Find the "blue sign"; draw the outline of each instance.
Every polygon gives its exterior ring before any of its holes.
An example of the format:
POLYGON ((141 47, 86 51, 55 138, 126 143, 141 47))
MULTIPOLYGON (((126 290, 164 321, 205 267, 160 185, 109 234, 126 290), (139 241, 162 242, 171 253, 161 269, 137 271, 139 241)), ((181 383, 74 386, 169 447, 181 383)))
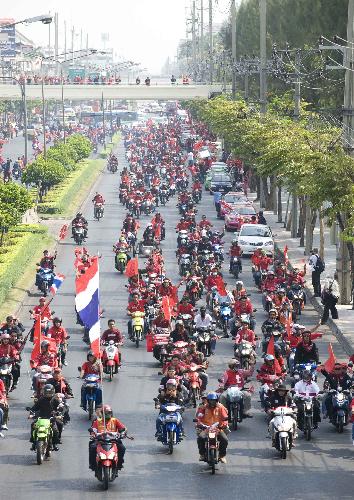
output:
POLYGON ((16 29, 15 25, 8 25, 15 22, 13 19, 6 19, 2 18, 0 21, 0 57, 5 58, 16 58, 16 29))

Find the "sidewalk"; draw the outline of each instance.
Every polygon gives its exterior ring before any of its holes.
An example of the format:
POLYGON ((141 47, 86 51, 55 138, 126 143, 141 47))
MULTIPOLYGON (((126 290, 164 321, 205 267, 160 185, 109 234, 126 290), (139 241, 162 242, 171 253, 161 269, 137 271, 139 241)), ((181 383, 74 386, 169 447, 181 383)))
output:
MULTIPOLYGON (((304 256, 304 247, 299 247, 299 238, 290 238, 290 232, 284 228, 284 223, 277 223, 277 215, 274 215, 272 211, 264 211, 264 215, 274 234, 276 246, 281 253, 283 253, 284 247, 288 246, 288 257, 291 265, 302 270, 305 263, 308 263, 308 256, 304 256)), ((354 318, 354 311, 351 305, 337 305, 339 319, 333 321, 330 317, 327 324, 341 345, 348 355, 354 354, 354 330, 353 326, 354 318)), ((336 245, 330 245, 330 231, 328 227, 325 227, 325 252, 324 259, 326 268, 322 276, 323 281, 329 274, 332 278, 336 267, 336 245)), ((311 275, 308 270, 306 277, 306 288, 307 296, 319 314, 319 321, 323 311, 323 307, 319 298, 313 296, 313 289, 311 283, 311 275)), ((314 231, 313 248, 319 247, 319 229, 317 226, 314 231)), ((255 193, 250 193, 249 198, 255 200, 255 193)), ((285 212, 285 203, 283 203, 283 215, 285 212)), ((255 203, 257 210, 259 209, 259 204, 255 203)))

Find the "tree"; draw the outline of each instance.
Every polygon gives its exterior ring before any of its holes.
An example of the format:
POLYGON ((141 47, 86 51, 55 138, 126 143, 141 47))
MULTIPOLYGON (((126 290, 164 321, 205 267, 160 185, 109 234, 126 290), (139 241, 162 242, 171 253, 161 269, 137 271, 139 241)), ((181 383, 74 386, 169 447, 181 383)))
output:
POLYGON ((8 229, 20 223, 24 214, 33 204, 32 199, 28 192, 25 188, 14 183, 0 184, 0 247, 3 243, 3 238, 8 229))
POLYGON ((68 153, 76 162, 88 157, 92 151, 92 147, 91 143, 89 139, 78 134, 70 136, 67 140, 65 145, 68 149, 68 153))
POLYGON ((41 202, 44 195, 48 189, 58 184, 69 174, 62 165, 62 164, 54 160, 49 160, 45 161, 41 154, 37 159, 26 167, 22 179, 25 184, 29 185, 31 184, 37 186, 38 190, 39 200, 41 202))

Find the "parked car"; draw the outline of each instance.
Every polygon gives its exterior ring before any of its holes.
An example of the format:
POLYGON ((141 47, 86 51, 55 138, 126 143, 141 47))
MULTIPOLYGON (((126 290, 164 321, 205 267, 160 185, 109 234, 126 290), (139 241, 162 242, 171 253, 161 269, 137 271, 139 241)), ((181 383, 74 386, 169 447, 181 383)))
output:
POLYGON ((267 226, 259 224, 243 224, 240 230, 238 239, 238 243, 242 251, 243 255, 252 254, 258 248, 263 249, 268 255, 272 255, 274 251, 274 242, 272 233, 270 228, 267 226))
POLYGON ((257 215, 255 208, 251 205, 247 205, 245 206, 241 206, 237 208, 231 212, 225 215, 225 231, 235 231, 239 232, 243 224, 247 224, 251 221, 251 217, 257 215))
POLYGON ((213 173, 211 177, 210 184, 210 192, 212 193, 215 191, 217 191, 225 193, 231 190, 232 188, 232 183, 231 178, 228 174, 222 173, 213 173))

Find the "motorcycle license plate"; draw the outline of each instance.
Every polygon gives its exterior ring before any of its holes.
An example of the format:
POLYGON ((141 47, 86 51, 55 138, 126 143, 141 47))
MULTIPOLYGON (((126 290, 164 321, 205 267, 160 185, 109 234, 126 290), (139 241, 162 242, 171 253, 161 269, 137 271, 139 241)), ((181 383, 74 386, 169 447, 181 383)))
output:
POLYGON ((215 439, 216 435, 216 433, 214 432, 210 432, 209 435, 210 440, 211 439, 215 439))

